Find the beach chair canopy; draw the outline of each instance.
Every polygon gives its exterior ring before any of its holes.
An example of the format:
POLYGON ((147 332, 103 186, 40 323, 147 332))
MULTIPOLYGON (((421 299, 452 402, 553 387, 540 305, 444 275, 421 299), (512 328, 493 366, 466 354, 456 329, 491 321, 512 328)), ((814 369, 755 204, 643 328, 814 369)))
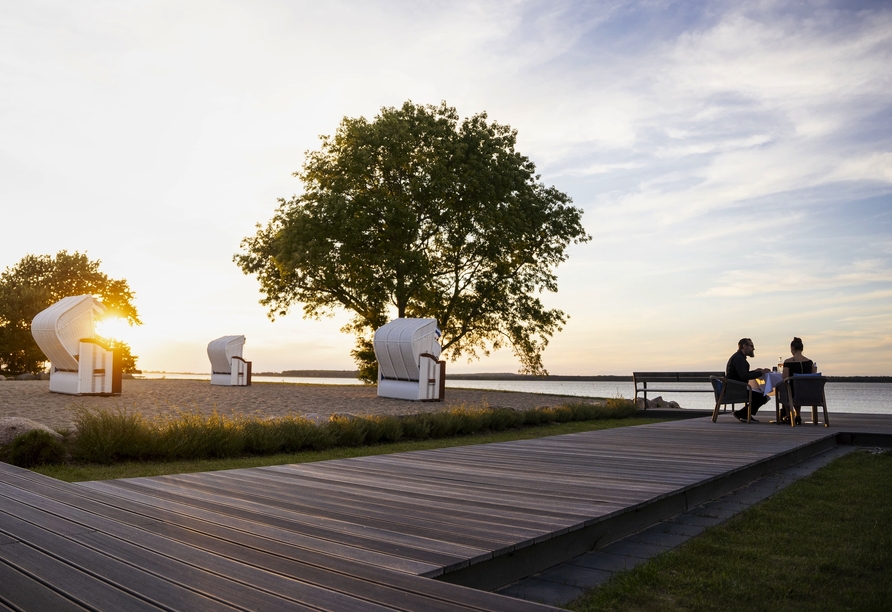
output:
POLYGON ((36 315, 32 322, 31 328, 34 339, 56 370, 77 372, 80 341, 84 339, 95 339, 95 320, 107 312, 105 306, 91 295, 68 296, 36 315))
POLYGON ((212 341, 208 344, 207 351, 212 368, 212 373, 217 374, 230 374, 232 366, 231 365, 233 357, 242 357, 243 348, 247 338, 243 335, 230 335, 221 337, 212 341))
POLYGON ((122 361, 120 352, 106 345, 95 333, 95 320, 107 312, 105 306, 91 295, 67 296, 36 315, 31 324, 32 336, 51 364, 49 388, 51 392, 79 395, 120 395, 122 387, 122 361))
POLYGON ((221 337, 210 342, 207 349, 212 368, 211 385, 236 386, 251 386, 252 364, 242 358, 242 353, 245 340, 245 335, 232 335, 221 337))
POLYGON ((437 341, 440 334, 435 318, 399 318, 379 328, 374 334, 374 349, 379 368, 379 375, 386 379, 413 381, 419 380, 420 355, 427 353, 438 359, 441 350, 437 341))
POLYGON ((409 400, 442 401, 444 393, 445 377, 445 363, 439 360, 441 350, 437 340, 440 335, 436 320, 431 318, 424 319, 398 318, 375 331, 373 345, 378 364, 378 396, 409 400))

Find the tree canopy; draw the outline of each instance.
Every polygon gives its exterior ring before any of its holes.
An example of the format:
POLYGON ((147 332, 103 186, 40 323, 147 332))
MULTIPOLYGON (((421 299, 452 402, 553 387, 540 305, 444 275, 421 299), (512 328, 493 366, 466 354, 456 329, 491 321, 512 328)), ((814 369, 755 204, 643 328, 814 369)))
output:
MULTIPOLYGON (((125 279, 116 280, 99 271, 100 260, 91 261, 86 254, 76 252, 71 254, 64 250, 54 255, 27 255, 15 265, 0 274, 0 367, 7 373, 40 372, 47 359, 34 341, 30 328, 33 318, 40 312, 66 296, 90 294, 98 298, 109 309, 109 315, 126 320, 131 325, 142 324, 133 303, 134 295, 125 279)), ((124 372, 135 372, 136 358, 131 355, 129 346, 122 342, 112 342, 122 351, 124 372)))
POLYGON ((568 318, 562 310, 545 308, 538 294, 557 291, 556 266, 565 260, 568 244, 589 240, 581 224, 581 212, 566 194, 541 183, 533 162, 515 150, 517 131, 478 114, 460 121, 455 107, 414 105, 410 100, 400 108, 385 107, 374 120, 344 117, 334 136, 322 136, 320 150, 308 152, 302 170, 293 174, 303 182, 303 195, 281 200, 273 219, 241 242, 242 251, 233 258, 244 273, 258 276, 263 304, 272 320, 300 302, 305 317, 317 318, 343 308, 353 313, 352 323, 341 330, 358 336, 354 355, 364 373, 374 361, 370 341, 372 332, 394 317, 435 317, 441 327, 444 355, 453 360, 464 354, 472 359, 509 345, 521 363, 521 372, 543 374, 542 350, 568 318))

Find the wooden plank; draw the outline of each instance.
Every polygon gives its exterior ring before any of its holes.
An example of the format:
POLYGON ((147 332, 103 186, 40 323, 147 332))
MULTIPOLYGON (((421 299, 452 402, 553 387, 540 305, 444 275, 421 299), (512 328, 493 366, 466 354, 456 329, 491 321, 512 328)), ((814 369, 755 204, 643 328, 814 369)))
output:
POLYGON ((0 560, 0 610, 25 610, 63 612, 84 612, 88 609, 61 595, 48 585, 10 565, 0 560))
MULTIPOLYGON (((235 591, 205 575, 196 580, 194 570, 176 561, 165 560, 154 565, 142 558, 141 550, 133 549, 124 561, 108 553, 108 548, 95 548, 84 544, 83 537, 95 534, 95 530, 6 497, 0 515, 0 530, 9 533, 14 532, 23 543, 72 567, 79 568, 93 577, 117 588, 118 603, 111 596, 103 598, 101 608, 126 610, 130 609, 120 599, 130 594, 154 608, 225 610, 237 609, 216 598, 230 596, 229 600, 247 604, 248 610, 259 605, 280 605, 277 601, 265 596, 259 596, 250 589, 235 591), (213 593, 195 591, 183 585, 191 580, 196 584, 215 583, 213 593), (27 522, 9 512, 28 517, 27 522), (160 568, 164 573, 160 575, 152 571, 160 568), (109 608, 109 604, 119 605, 123 607, 109 608)), ((53 584, 63 584, 70 572, 59 572, 43 578, 53 584)), ((77 599, 88 607, 94 605, 91 599, 77 599)), ((55 507, 54 503, 43 501, 45 505, 55 507)), ((4 554, 9 547, 4 547, 0 554, 4 554)))
MULTIPOLYGON (((435 582, 414 576, 398 575, 372 567, 355 564, 353 569, 367 574, 362 581, 333 572, 324 572, 310 564, 288 561, 289 547, 271 540, 250 538, 248 534, 241 534, 243 540, 237 543, 226 540, 236 531, 220 526, 208 525, 221 531, 213 536, 206 536, 178 526, 168 525, 162 521, 150 521, 144 526, 154 531, 163 531, 166 537, 172 538, 179 533, 179 542, 201 550, 213 549, 217 554, 231 558, 239 558, 240 562, 280 572, 286 571, 299 573, 301 580, 318 583, 328 580, 331 590, 345 589, 360 592, 367 598, 380 600, 387 605, 409 610, 460 610, 465 609, 503 611, 518 609, 515 602, 500 596, 435 582)), ((73 532, 80 543, 88 544, 114 557, 127 558, 133 562, 139 558, 139 565, 145 566, 145 559, 133 554, 134 548, 126 540, 139 537, 139 531, 119 525, 123 531, 112 536, 105 532, 114 533, 115 528, 106 525, 93 525, 103 529, 81 531, 76 527, 62 526, 64 530, 73 532)), ((47 522, 58 521, 62 514, 70 518, 96 520, 78 509, 44 501, 42 506, 54 511, 46 517, 47 522)), ((40 496, 20 488, 17 495, 36 503, 40 496)), ((545 608, 531 604, 521 609, 541 610, 545 608)), ((353 605, 351 609, 369 608, 362 601, 360 606, 353 605)), ((3 492, 11 491, 8 486, 3 492)))
POLYGON ((484 511, 471 504, 456 502, 451 496, 445 495, 436 496, 428 494, 418 493, 407 494, 394 488, 390 483, 383 480, 373 483, 338 478, 323 482, 305 476, 299 479, 291 478, 281 472, 259 470, 249 473, 234 470, 219 474, 219 478, 250 482, 267 487, 272 491, 292 492, 298 482, 302 493, 336 499, 345 494, 350 495, 353 499, 379 503, 396 504, 406 509, 412 509, 420 515, 433 514, 447 514, 453 520, 462 520, 466 518, 474 520, 488 519, 539 530, 561 525, 564 521, 547 518, 539 518, 510 507, 489 507, 484 511))
MULTIPOLYGON (((181 488, 151 480, 137 482, 133 480, 117 481, 114 486, 141 492, 149 492, 153 495, 223 514, 303 533, 310 532, 321 537, 326 536, 335 541, 360 546, 366 549, 431 563, 455 564, 463 561, 462 557, 436 551, 439 542, 409 534, 403 534, 340 521, 331 521, 325 518, 298 514, 280 508, 270 507, 254 502, 205 493, 196 498, 193 491, 185 491, 181 488), (325 527, 325 523, 331 523, 331 527, 325 527)), ((454 548, 455 543, 445 543, 444 547, 454 548)), ((485 553, 485 549, 475 548, 478 554, 485 553)), ((460 546, 466 551, 470 547, 460 546)))
MULTIPOLYGON (((149 530, 158 523, 178 524, 191 529, 199 529, 204 520, 217 521, 248 529, 259 535, 263 531, 297 546, 337 557, 355 558, 361 561, 420 574, 436 569, 437 565, 409 562, 401 558, 372 552, 326 540, 306 537, 300 534, 195 509, 191 509, 195 517, 189 515, 190 507, 166 502, 170 507, 179 509, 179 513, 157 507, 166 503, 156 498, 140 494, 139 504, 120 497, 98 493, 93 487, 110 488, 106 483, 94 483, 89 487, 57 487, 40 482, 28 482, 19 477, 22 487, 41 496, 77 507, 107 518, 112 517, 121 522, 135 526, 141 526, 149 530), (128 509, 130 513, 121 513, 120 509, 128 509)), ((0 481, 12 484, 17 482, 15 477, 7 475, 0 477, 0 481)), ((110 490, 127 493, 119 488, 111 487, 110 490)))
POLYGON ((365 600, 321 587, 297 577, 292 578, 268 572, 180 542, 97 516, 82 510, 40 497, 25 491, 19 491, 21 498, 32 497, 50 511, 27 505, 7 497, 0 515, 0 530, 6 533, 13 528, 18 538, 26 539, 30 545, 54 552, 76 567, 89 567, 91 572, 109 581, 126 584, 128 589, 151 601, 179 610, 208 609, 231 609, 224 601, 245 609, 303 610, 318 609, 336 612, 347 609, 375 612, 388 609, 365 600), (42 527, 14 518, 8 511, 26 514, 42 527), (67 537, 56 535, 63 532, 69 533, 67 537))
POLYGON ((305 505, 324 511, 334 506, 347 509, 362 516, 390 517, 404 525, 413 525, 417 523, 451 529, 460 524, 466 530, 470 527, 479 527, 483 533, 494 535, 500 534, 513 538, 561 527, 565 522, 540 520, 515 511, 480 511, 472 506, 444 500, 418 500, 411 496, 397 495, 382 487, 373 493, 345 483, 320 486, 302 480, 297 487, 295 482, 286 482, 281 478, 272 478, 260 473, 249 476, 243 476, 227 473, 221 473, 213 476, 213 482, 225 481, 232 482, 232 488, 244 496, 254 499, 261 492, 295 508, 305 505))
MULTIPOLYGON (((512 541, 512 534, 505 534, 504 530, 490 531, 487 526, 468 524, 459 535, 428 521, 406 514, 395 514, 379 508, 369 509, 353 504, 346 500, 342 504, 293 499, 283 500, 264 494, 256 489, 248 491, 222 485, 207 485, 176 478, 164 477, 165 482, 177 484, 183 488, 208 494, 225 495, 235 499, 252 499, 269 508, 278 508, 299 514, 330 518, 346 522, 360 523, 381 529, 395 531, 409 530, 414 534, 435 540, 447 538, 454 543, 480 548, 501 547, 512 541)), ((525 530, 526 535, 532 534, 531 530, 525 530)))

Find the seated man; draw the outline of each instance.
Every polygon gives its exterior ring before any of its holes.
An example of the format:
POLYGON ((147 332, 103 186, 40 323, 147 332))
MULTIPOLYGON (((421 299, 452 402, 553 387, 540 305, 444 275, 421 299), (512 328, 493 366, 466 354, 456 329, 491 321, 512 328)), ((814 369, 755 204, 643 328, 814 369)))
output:
MULTIPOLYGON (((770 368, 757 368, 751 371, 746 357, 754 357, 754 345, 751 339, 743 338, 738 343, 738 351, 731 356, 726 367, 726 378, 746 383, 757 378, 770 371, 770 368)), ((759 422, 754 417, 760 407, 769 401, 768 397, 759 391, 753 390, 752 394, 751 421, 755 423, 759 422)), ((732 413, 738 420, 745 423, 747 419, 746 409, 742 409, 732 413)))

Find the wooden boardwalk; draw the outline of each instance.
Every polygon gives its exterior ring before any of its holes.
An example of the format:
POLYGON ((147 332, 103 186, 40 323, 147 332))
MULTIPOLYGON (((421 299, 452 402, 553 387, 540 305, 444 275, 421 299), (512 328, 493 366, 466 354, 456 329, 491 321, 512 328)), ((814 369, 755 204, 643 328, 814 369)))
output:
POLYGON ((892 437, 892 416, 830 414, 833 427, 744 425, 723 414, 715 425, 705 418, 523 441, 275 467, 99 482, 68 484, 0 463, 0 610, 425 610, 531 611, 551 608, 471 588, 494 588, 640 529, 767 473, 836 445, 838 440, 877 444, 892 437))

